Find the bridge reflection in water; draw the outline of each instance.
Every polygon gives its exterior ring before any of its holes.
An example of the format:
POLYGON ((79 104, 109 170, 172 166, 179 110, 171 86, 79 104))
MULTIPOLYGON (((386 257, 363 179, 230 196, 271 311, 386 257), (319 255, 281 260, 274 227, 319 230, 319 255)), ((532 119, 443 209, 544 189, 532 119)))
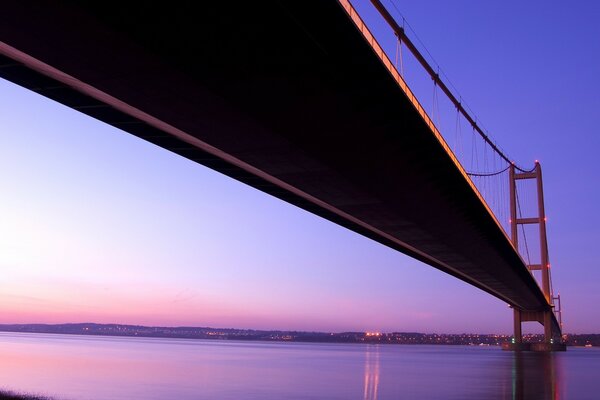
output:
POLYGON ((563 382, 562 369, 562 358, 552 353, 527 353, 515 352, 512 356, 511 374, 512 386, 512 400, 537 399, 542 399, 557 400, 562 398, 563 389, 560 384, 563 382))
POLYGON ((558 400, 564 398, 563 356, 555 353, 521 352, 501 352, 497 349, 465 351, 460 358, 455 357, 465 349, 439 349, 439 352, 426 347, 420 349, 412 348, 410 352, 389 352, 394 357, 386 358, 389 349, 384 345, 369 345, 365 348, 364 359, 363 400, 375 400, 406 395, 412 398, 446 399, 451 398, 469 399, 528 400, 558 400))

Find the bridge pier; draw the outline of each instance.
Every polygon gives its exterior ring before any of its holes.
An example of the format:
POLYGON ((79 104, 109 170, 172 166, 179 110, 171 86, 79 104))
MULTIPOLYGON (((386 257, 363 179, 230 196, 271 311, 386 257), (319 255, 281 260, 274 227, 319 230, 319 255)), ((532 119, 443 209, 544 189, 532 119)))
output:
POLYGON ((515 351, 530 351, 543 352, 566 351, 566 346, 562 341, 561 333, 553 329, 552 311, 529 312, 513 308, 514 318, 514 339, 509 343, 502 344, 502 350, 515 351), (522 336, 522 322, 527 322, 530 321, 536 321, 540 323, 544 326, 544 338, 543 342, 531 343, 524 343, 522 336))
MULTIPOLYGON (((540 248, 540 263, 527 266, 531 273, 537 270, 541 271, 542 281, 541 288, 548 303, 549 309, 541 311, 526 311, 513 307, 514 319, 514 337, 512 341, 502 346, 504 350, 521 351, 527 350, 538 351, 565 351, 566 347, 561 338, 562 322, 559 322, 559 327, 555 329, 553 324, 554 302, 555 298, 552 293, 550 282, 550 269, 546 230, 546 218, 544 206, 541 165, 536 161, 535 168, 529 172, 516 173, 514 164, 510 166, 509 175, 511 226, 511 241, 518 253, 519 248, 518 231, 519 225, 530 224, 537 224, 539 228, 540 248), (527 180, 529 179, 536 180, 538 207, 538 215, 530 218, 526 218, 518 213, 517 180, 527 180), (544 325, 544 341, 539 343, 523 343, 522 336, 522 322, 536 321, 544 325)), ((557 298, 560 304, 560 295, 557 298)), ((558 311, 560 314, 560 305, 558 311)))

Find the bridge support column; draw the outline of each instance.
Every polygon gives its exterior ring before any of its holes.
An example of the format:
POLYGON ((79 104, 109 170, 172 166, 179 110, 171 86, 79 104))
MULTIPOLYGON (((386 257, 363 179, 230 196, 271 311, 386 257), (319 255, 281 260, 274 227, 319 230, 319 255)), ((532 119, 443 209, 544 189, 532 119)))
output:
POLYGON ((530 350, 530 343, 523 343, 522 336, 522 332, 523 312, 517 308, 513 308, 514 320, 514 336, 510 343, 505 343, 501 346, 503 350, 518 351, 523 351, 530 350))
POLYGON ((522 338, 521 311, 517 309, 513 309, 514 315, 514 344, 518 344, 522 343, 522 338))
POLYGON ((553 341, 552 319, 552 317, 551 312, 544 312, 543 320, 544 330, 544 342, 548 344, 552 343, 553 341))
POLYGON ((561 326, 557 331, 553 327, 554 298, 551 287, 550 268, 546 230, 546 219, 543 194, 542 173, 540 164, 536 160, 535 169, 529 172, 517 173, 514 165, 510 165, 509 172, 509 193, 511 240, 515 250, 519 252, 518 226, 525 224, 537 224, 539 228, 540 256, 540 264, 528 265, 528 269, 532 272, 536 270, 541 270, 541 288, 550 310, 540 311, 523 311, 514 307, 514 338, 511 343, 506 344, 502 349, 509 350, 562 351, 567 350, 561 339, 561 326), (524 179, 530 179, 535 180, 537 192, 538 211, 537 216, 529 218, 519 215, 519 211, 516 181, 524 179), (522 322, 536 321, 544 325, 544 341, 540 343, 523 343, 522 336, 522 322))
POLYGON ((562 342, 561 332, 557 332, 553 327, 552 320, 552 315, 553 311, 544 311, 540 317, 544 326, 544 342, 532 343, 531 346, 531 350, 539 352, 566 351, 566 345, 562 342))

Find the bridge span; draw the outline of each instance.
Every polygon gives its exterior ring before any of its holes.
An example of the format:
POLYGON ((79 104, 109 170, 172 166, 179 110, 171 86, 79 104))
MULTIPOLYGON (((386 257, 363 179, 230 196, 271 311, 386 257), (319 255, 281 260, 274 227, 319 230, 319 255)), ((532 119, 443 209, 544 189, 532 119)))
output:
POLYGON ((550 314, 555 337, 561 331, 549 302, 503 229, 418 102, 369 33, 347 1, 317 1, 201 2, 199 14, 188 7, 151 3, 124 2, 117 7, 103 3, 37 1, 31 3, 14 1, 3 3, 0 15, 0 76, 97 119, 220 172, 395 249, 488 292, 527 315, 550 314))

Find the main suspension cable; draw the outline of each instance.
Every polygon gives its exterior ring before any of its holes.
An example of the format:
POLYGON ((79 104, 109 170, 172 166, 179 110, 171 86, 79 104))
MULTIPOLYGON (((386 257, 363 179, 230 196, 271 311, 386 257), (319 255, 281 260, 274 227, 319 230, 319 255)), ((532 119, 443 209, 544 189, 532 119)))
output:
MULTIPOLYGON (((515 165, 515 169, 524 172, 532 172, 515 164, 484 131, 477 122, 464 107, 461 100, 458 99, 440 77, 439 70, 439 65, 437 73, 406 34, 404 28, 399 25, 395 19, 381 2, 380 0, 371 0, 371 2, 383 17, 401 41, 407 47, 430 76, 434 83, 438 85, 448 98, 483 139, 497 154, 509 164, 515 165)), ((415 36, 430 57, 437 66, 438 64, 415 33, 415 36)), ((393 2, 394 7, 403 18, 403 24, 407 24, 413 33, 414 31, 406 21, 393 2)), ((447 79, 447 74, 442 73, 447 79)), ((451 84, 456 92, 456 88, 451 84)))
POLYGON ((467 172, 467 176, 468 175, 472 177, 484 177, 495 176, 503 173, 507 171, 510 167, 510 165, 505 168, 501 170, 494 172, 487 173, 483 173, 467 172))

